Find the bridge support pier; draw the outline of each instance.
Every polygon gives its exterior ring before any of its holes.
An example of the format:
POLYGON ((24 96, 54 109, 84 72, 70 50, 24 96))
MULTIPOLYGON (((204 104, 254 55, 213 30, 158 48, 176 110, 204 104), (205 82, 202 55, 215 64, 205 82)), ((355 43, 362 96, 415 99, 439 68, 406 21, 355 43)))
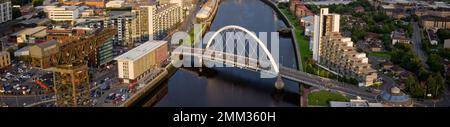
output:
POLYGON ((275 88, 278 90, 282 90, 284 87, 284 83, 281 76, 279 75, 278 74, 277 79, 275 83, 275 88))

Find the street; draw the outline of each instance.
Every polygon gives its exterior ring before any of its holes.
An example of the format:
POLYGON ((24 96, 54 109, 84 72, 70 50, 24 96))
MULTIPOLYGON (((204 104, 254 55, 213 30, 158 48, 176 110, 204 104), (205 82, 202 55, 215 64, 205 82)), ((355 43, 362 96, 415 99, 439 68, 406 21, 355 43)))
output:
POLYGON ((414 29, 413 33, 412 38, 411 37, 413 49, 418 57, 420 58, 422 63, 424 66, 424 67, 428 69, 428 65, 426 64, 427 58, 426 54, 423 52, 422 47, 421 36, 422 38, 422 31, 417 22, 413 22, 413 29, 414 29))

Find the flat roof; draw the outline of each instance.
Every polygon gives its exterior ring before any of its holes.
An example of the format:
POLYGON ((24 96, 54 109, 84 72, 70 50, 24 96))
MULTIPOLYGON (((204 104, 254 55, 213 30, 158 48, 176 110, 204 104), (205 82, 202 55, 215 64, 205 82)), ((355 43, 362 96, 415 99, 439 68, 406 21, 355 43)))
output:
POLYGON ((140 58, 146 54, 147 54, 167 43, 167 41, 160 41, 154 40, 152 41, 148 41, 144 43, 137 47, 136 47, 129 51, 115 58, 114 60, 134 61, 140 58))
POLYGON ((24 34, 29 35, 38 34, 35 36, 45 36, 45 33, 46 33, 45 30, 47 27, 43 26, 37 26, 39 27, 30 28, 23 30, 17 33, 20 34, 24 34), (43 31, 44 33, 42 33, 43 31))

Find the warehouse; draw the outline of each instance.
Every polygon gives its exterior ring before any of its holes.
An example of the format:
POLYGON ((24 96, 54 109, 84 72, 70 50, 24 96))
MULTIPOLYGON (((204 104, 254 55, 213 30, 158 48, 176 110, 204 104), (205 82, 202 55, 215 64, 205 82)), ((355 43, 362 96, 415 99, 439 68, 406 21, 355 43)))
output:
POLYGON ((124 83, 128 83, 139 80, 143 77, 148 73, 154 69, 161 67, 164 61, 166 61, 168 57, 168 45, 167 41, 149 41, 119 56, 113 60, 117 60, 118 66, 118 72, 119 78, 123 80, 124 83))

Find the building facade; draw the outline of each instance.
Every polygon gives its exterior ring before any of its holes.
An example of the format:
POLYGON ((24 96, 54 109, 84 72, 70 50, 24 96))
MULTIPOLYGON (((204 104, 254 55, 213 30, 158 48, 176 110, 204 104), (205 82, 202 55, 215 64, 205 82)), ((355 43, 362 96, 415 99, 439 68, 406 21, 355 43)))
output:
POLYGON ((343 37, 339 31, 340 27, 340 14, 332 14, 328 13, 328 8, 320 8, 320 16, 314 16, 313 21, 314 23, 312 29, 311 43, 313 45, 309 48, 313 50, 313 59, 321 66, 339 74, 347 77, 351 77, 356 79, 360 82, 360 86, 370 86, 375 82, 377 78, 377 74, 375 70, 371 68, 368 63, 368 59, 365 53, 358 53, 354 47, 351 38, 343 37))
POLYGON ((0 0, 0 23, 2 23, 12 20, 12 5, 10 0, 0 0))
POLYGON ((31 46, 29 50, 30 55, 31 59, 32 66, 35 67, 43 69, 45 69, 49 67, 55 66, 53 61, 56 61, 56 55, 59 51, 59 45, 55 40, 51 40, 49 41, 31 46))
POLYGON ((433 28, 442 29, 450 29, 450 17, 446 17, 430 16, 423 16, 422 18, 422 22, 421 22, 424 28, 429 29, 433 28))
POLYGON ((86 35, 89 33, 88 30, 84 29, 73 29, 57 28, 47 29, 47 40, 55 40, 60 43, 64 43, 71 42, 74 40, 77 40, 86 35))
POLYGON ((1 51, 0 54, 0 69, 4 69, 2 68, 9 66, 11 64, 10 53, 6 51, 1 51))
POLYGON ((170 30, 174 28, 177 24, 183 21, 182 8, 177 4, 166 4, 164 5, 153 5, 143 6, 133 9, 132 12, 136 17, 135 21, 132 21, 131 27, 132 29, 131 33, 134 40, 138 40, 139 42, 143 42, 149 40, 158 40, 162 39, 168 35, 170 30))
POLYGON ((320 51, 321 53, 319 64, 333 71, 345 76, 355 78, 361 83, 360 86, 368 86, 372 85, 376 82, 377 78, 377 72, 372 68, 368 62, 368 59, 365 53, 358 53, 354 47, 353 48, 353 43, 350 38, 344 37, 338 32, 330 32, 322 37, 321 47, 322 47, 320 51))
POLYGON ((340 22, 340 15, 336 14, 332 14, 328 13, 328 8, 321 8, 320 11, 320 15, 318 16, 314 16, 313 21, 314 23, 312 36, 310 44, 313 46, 309 47, 312 49, 313 53, 313 60, 318 61, 320 62, 320 58, 321 54, 320 49, 321 51, 321 45, 320 45, 322 37, 328 32, 339 32, 340 22))
POLYGON ((106 3, 106 8, 120 8, 124 7, 124 5, 125 1, 121 0, 111 0, 113 1, 108 1, 110 2, 106 3))
POLYGON ((115 12, 112 14, 113 12, 111 12, 110 16, 107 17, 103 23, 103 27, 107 28, 108 27, 112 27, 116 29, 117 30, 117 34, 114 38, 114 45, 127 46, 131 47, 134 41, 131 37, 131 24, 135 17, 131 12, 115 12))
POLYGON ((28 28, 24 30, 20 31, 16 33, 16 42, 19 43, 28 43, 43 42, 41 41, 45 40, 47 33, 46 35, 46 31, 47 27, 41 26, 37 26, 39 27, 29 28, 28 28))
POLYGON ((98 68, 103 66, 109 63, 114 60, 113 49, 113 40, 114 39, 110 38, 98 48, 96 50, 93 55, 97 56, 96 57, 91 59, 91 60, 89 63, 90 67, 93 67, 98 68))
POLYGON ((149 41, 115 58, 118 64, 118 75, 119 79, 122 79, 124 83, 130 83, 141 79, 154 69, 161 67, 164 61, 166 61, 168 57, 168 41, 149 41))
POLYGON ((47 8, 48 14, 48 18, 55 21, 72 21, 78 18, 79 18, 80 14, 80 9, 76 6, 63 6, 59 7, 47 8))

